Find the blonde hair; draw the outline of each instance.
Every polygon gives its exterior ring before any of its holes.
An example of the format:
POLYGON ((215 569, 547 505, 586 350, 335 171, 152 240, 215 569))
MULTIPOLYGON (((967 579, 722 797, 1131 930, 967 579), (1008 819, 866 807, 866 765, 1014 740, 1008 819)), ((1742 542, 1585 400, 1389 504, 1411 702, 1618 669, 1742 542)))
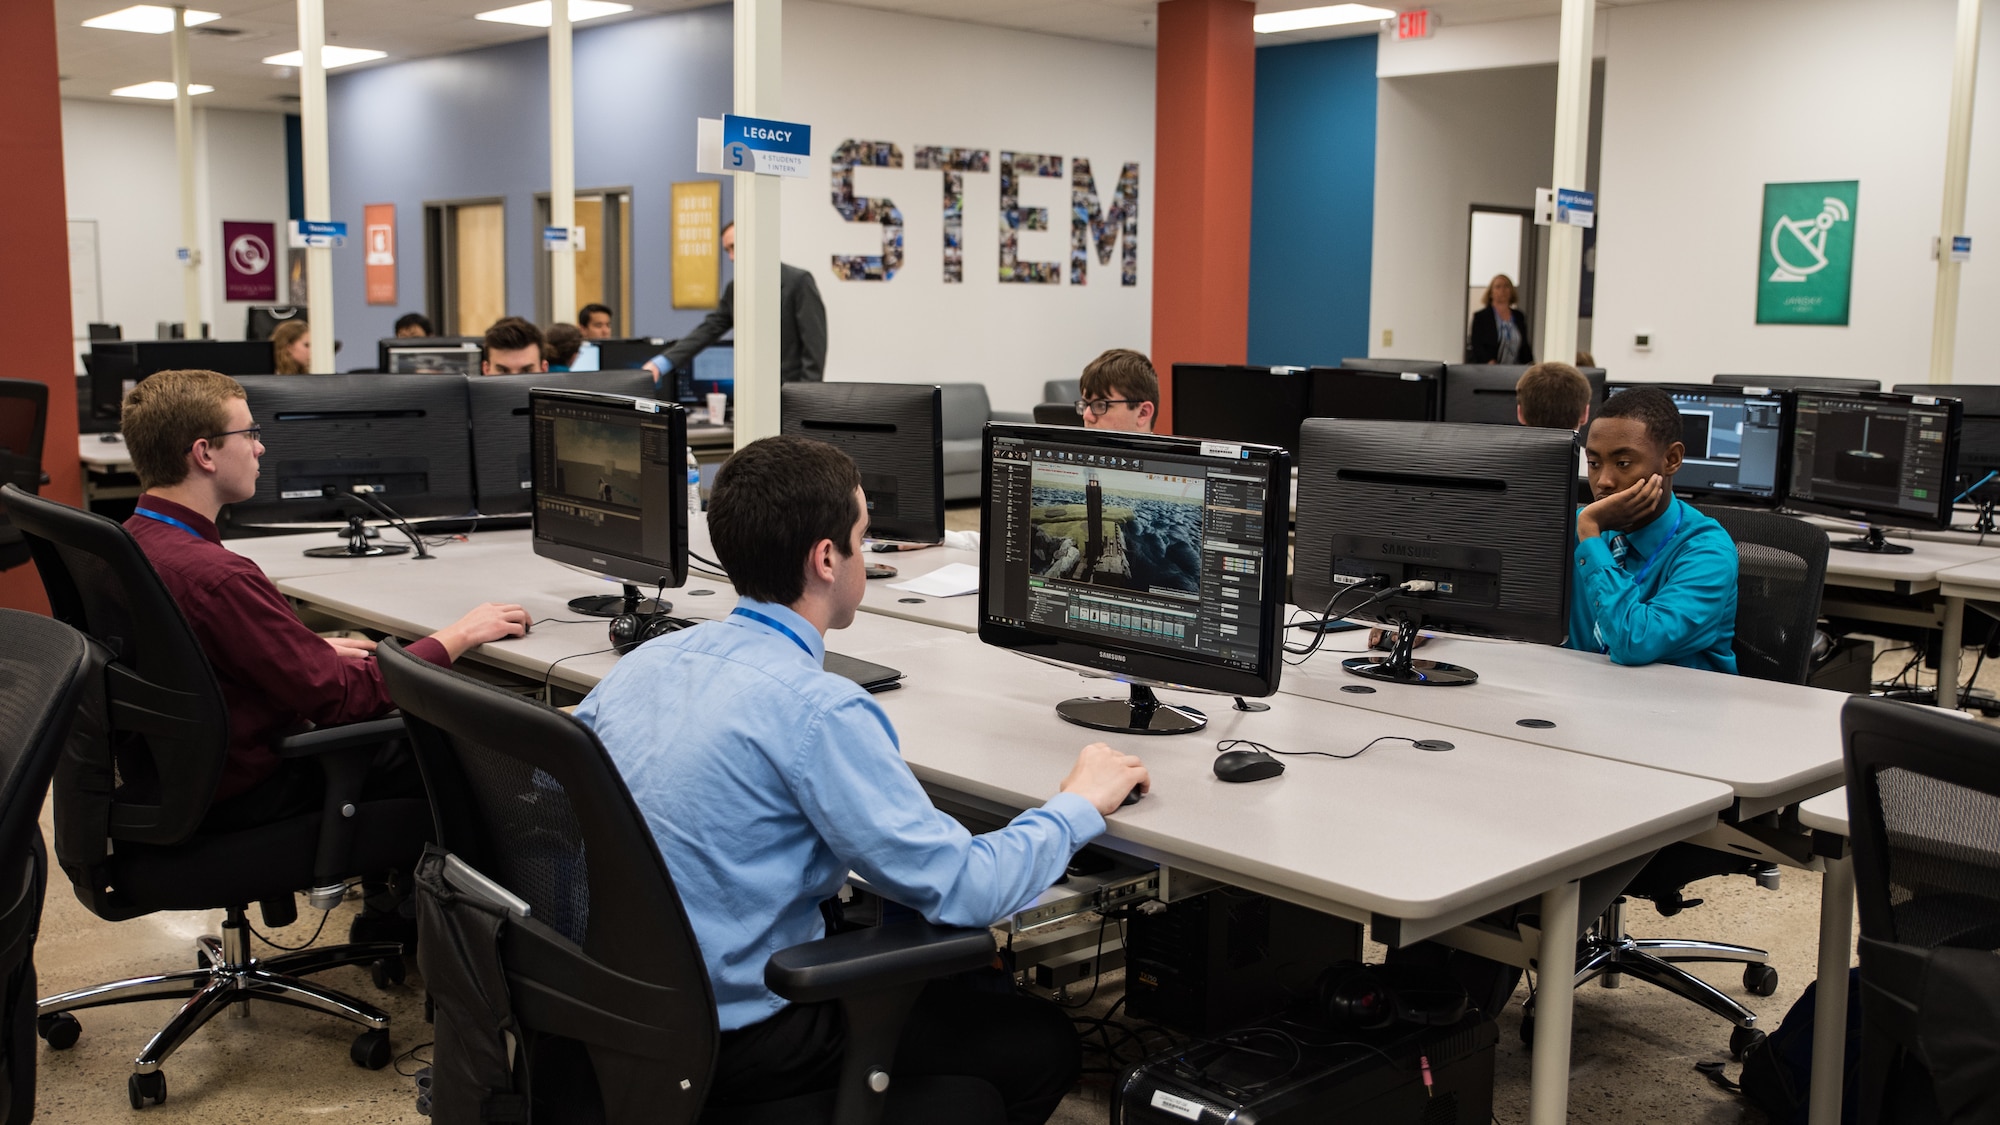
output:
MULTIPOLYGON (((1493 300, 1493 287, 1496 282, 1505 281, 1511 293, 1518 295, 1518 289, 1509 275, 1497 274, 1490 280, 1481 298, 1481 308, 1488 308, 1492 306, 1493 300)), ((1514 304, 1510 300, 1509 308, 1514 304)))
POLYGON ((234 379, 206 369, 158 372, 139 381, 123 400, 120 426, 140 485, 148 489, 176 485, 188 476, 187 455, 196 441, 207 437, 215 447, 220 448, 231 438, 215 436, 227 428, 229 400, 248 398, 243 387, 234 379))
POLYGON ((290 354, 291 347, 309 331, 309 323, 295 319, 283 322, 274 331, 271 339, 274 355, 274 371, 278 374, 304 374, 308 372, 308 367, 295 361, 290 354))

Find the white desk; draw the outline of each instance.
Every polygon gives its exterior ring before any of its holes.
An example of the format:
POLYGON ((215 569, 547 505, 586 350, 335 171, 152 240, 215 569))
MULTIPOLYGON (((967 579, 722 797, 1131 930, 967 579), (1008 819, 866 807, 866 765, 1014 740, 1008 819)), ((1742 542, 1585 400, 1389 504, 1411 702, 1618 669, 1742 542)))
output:
POLYGON ((1850 953, 1853 943, 1855 889, 1851 853, 1845 841, 1850 831, 1845 786, 1806 801, 1800 807, 1799 822, 1825 837, 1816 844, 1826 863, 1822 890, 1814 1038, 1809 1089, 1809 1125, 1837 1125, 1841 1117, 1850 953))
POLYGON ((895 578, 869 580, 862 610, 968 633, 978 632, 978 593, 942 598, 892 588, 891 583, 898 583, 922 576, 948 564, 957 563, 979 566, 979 555, 974 551, 940 546, 914 551, 899 551, 868 555, 869 561, 885 563, 899 571, 895 578))
POLYGON ((114 483, 112 478, 132 474, 133 468, 128 448, 121 434, 79 434, 79 460, 82 470, 85 507, 100 499, 135 498, 142 492, 136 480, 114 483))
MULTIPOLYGON (((1940 573, 2000 557, 2000 536, 1987 546, 1931 541, 1914 541, 1904 544, 1913 548, 1913 554, 1877 554, 1840 550, 1829 551, 1826 586, 1891 592, 1903 596, 1938 591, 1943 602, 1935 616, 1927 612, 1887 610, 1880 606, 1842 601, 1830 591, 1822 606, 1822 613, 1935 627, 1942 631, 1937 683, 1956 689, 1963 635, 1964 595, 1941 590, 1940 573)), ((1949 697, 1945 690, 1939 691, 1940 701, 1949 697)))
MULTIPOLYGON (((314 558, 305 556, 304 549, 343 545, 346 537, 331 530, 282 535, 230 538, 223 543, 228 549, 254 561, 282 589, 284 580, 309 576, 351 573, 380 576, 389 569, 411 564, 436 565, 433 561, 417 560, 413 552, 369 558, 314 558)), ((455 539, 427 548, 440 560, 473 561, 530 553, 530 533, 525 530, 473 532, 463 543, 455 539)), ((393 527, 381 526, 380 544, 409 547, 407 537, 393 527)))

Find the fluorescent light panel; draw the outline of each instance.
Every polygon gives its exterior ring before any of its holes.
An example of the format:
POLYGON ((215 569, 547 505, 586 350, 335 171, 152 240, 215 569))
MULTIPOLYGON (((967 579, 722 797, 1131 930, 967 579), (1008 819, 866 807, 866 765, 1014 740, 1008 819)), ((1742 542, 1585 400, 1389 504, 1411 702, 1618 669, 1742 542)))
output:
MULTIPOLYGON (((386 51, 331 45, 322 45, 322 68, 329 70, 348 65, 371 61, 386 57, 386 51)), ((303 50, 296 49, 262 59, 265 64, 297 68, 303 65, 303 50)))
MULTIPOLYGON (((161 100, 173 100, 176 96, 176 87, 174 82, 162 80, 156 80, 114 89, 111 93, 115 96, 161 100)), ((206 85, 189 83, 190 96, 212 92, 214 87, 206 85)))
MULTIPOLYGON (((143 3, 83 21, 85 27, 151 34, 164 34, 172 31, 174 26, 173 8, 143 3)), ((186 11, 186 24, 191 27, 220 19, 220 13, 191 10, 186 11)))
MULTIPOLYGON (((534 2, 478 13, 475 18, 484 21, 545 28, 552 25, 552 8, 550 0, 536 0, 534 2)), ((570 21, 576 23, 631 11, 632 5, 601 0, 569 0, 568 9, 570 21)))
POLYGON ((1255 33, 1275 33, 1374 21, 1393 18, 1398 14, 1394 10, 1357 3, 1343 3, 1334 5, 1255 15, 1253 21, 1255 33))

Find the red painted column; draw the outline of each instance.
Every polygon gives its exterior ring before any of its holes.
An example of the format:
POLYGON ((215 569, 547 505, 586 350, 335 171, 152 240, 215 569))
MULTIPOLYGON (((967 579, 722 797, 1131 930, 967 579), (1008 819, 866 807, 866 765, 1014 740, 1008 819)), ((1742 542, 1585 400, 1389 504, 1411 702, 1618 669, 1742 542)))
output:
POLYGON ((1246 357, 1255 75, 1254 4, 1251 0, 1162 0, 1157 9, 1152 361, 1162 380, 1162 431, 1172 432, 1171 366, 1175 363, 1243 363, 1246 357))
MULTIPOLYGON (((51 480, 41 494, 72 504, 81 504, 73 356, 71 350, 67 235, 54 5, 46 3, 0 2, 0 146, 0 166, 11 170, 0 180, 0 304, 15 327, 6 377, 40 380, 50 387, 43 465, 51 480)), ((0 572, 0 605, 46 613, 48 606, 33 565, 0 572)))

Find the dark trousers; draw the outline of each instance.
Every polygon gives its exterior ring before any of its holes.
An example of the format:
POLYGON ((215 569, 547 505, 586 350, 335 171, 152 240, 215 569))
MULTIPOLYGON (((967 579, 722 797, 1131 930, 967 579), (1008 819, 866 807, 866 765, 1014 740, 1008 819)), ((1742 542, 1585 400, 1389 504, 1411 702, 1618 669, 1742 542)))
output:
MULTIPOLYGON (((890 1095, 890 1117, 895 1117, 897 1090, 925 1077, 953 1077, 978 1080, 997 1091, 1007 1125, 1043 1125, 1074 1084, 1081 1069, 1080 1047, 1067 1015, 1053 1003, 1014 992, 1006 976, 994 973, 998 988, 982 988, 958 978, 933 982, 917 1000, 898 1046, 890 1095)), ((765 1021, 722 1034, 710 1104, 724 1106, 778 1100, 836 1087, 845 1035, 844 1020, 838 1003, 793 1004, 765 1021)), ((971 1125, 961 1116, 955 1125, 971 1125)))

